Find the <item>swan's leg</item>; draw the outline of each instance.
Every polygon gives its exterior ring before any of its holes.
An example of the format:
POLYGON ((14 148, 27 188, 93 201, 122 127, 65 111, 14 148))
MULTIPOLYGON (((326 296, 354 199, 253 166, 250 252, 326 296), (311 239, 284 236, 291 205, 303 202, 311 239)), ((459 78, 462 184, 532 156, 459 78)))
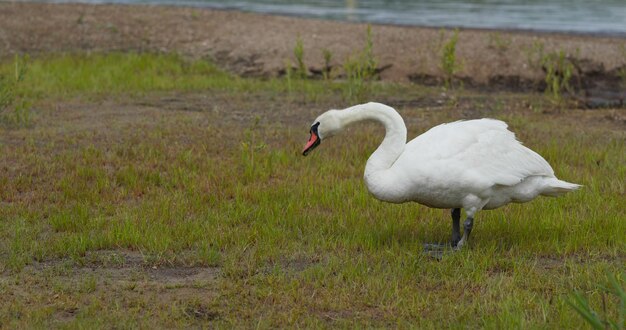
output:
POLYGON ((451 245, 454 247, 458 244, 461 239, 460 228, 460 208, 454 208, 456 209, 452 209, 451 216, 452 214, 452 238, 451 245))
POLYGON ((467 244, 471 232, 473 227, 474 215, 484 207, 489 201, 489 199, 481 199, 476 196, 471 195, 466 198, 464 202, 467 206, 464 207, 467 218, 464 224, 464 231, 463 235, 461 239, 456 246, 455 250, 461 249, 465 245, 467 244))
POLYGON ((464 223, 464 231, 463 236, 454 249, 458 249, 462 248, 462 246, 466 244, 469 238, 471 231, 473 227, 473 220, 474 220, 472 216, 468 216, 468 217, 464 223))

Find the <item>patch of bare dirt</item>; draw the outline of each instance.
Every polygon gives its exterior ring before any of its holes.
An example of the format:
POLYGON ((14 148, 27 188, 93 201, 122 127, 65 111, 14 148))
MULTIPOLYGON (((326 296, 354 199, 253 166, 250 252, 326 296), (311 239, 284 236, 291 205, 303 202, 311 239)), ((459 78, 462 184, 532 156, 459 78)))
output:
POLYGON ((174 287, 178 286, 182 287, 197 283, 217 280, 221 275, 220 267, 192 267, 167 265, 163 266, 155 266, 150 264, 142 253, 135 251, 113 250, 100 250, 98 251, 89 251, 85 257, 83 266, 74 265, 70 268, 64 267, 70 261, 63 259, 55 259, 42 262, 36 262, 27 267, 32 271, 39 272, 49 271, 70 278, 82 279, 86 276, 95 276, 101 279, 107 279, 115 282, 120 281, 129 281, 138 280, 157 283, 174 287))
POLYGON ((124 258, 120 264, 99 264, 91 263, 81 266, 68 259, 55 259, 26 266, 19 274, 0 274, 0 282, 8 304, 17 304, 25 301, 29 304, 39 306, 48 306, 53 309, 50 320, 60 324, 71 321, 90 308, 95 300, 110 306, 117 305, 129 310, 138 306, 155 311, 163 311, 180 310, 184 317, 197 321, 212 321, 218 319, 220 315, 216 303, 219 296, 220 267, 183 267, 179 266, 163 267, 146 266, 143 256, 138 252, 117 250, 90 252, 103 257, 124 258))
POLYGON ((200 304, 190 304, 185 307, 184 312, 187 317, 195 319, 201 321, 213 321, 219 317, 219 313, 210 309, 210 308, 204 305, 200 304))
POLYGON ((170 285, 182 285, 202 281, 209 281, 214 280, 220 276, 220 269, 216 267, 157 267, 155 268, 148 268, 147 271, 150 279, 153 280, 170 285))

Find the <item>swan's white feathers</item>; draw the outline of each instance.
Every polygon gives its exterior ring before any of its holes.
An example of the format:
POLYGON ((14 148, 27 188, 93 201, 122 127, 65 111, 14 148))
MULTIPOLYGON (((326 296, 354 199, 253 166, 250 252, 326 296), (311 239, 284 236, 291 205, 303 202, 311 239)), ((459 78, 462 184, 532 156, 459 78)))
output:
POLYGON ((517 141, 514 134, 507 129, 507 124, 501 121, 493 119, 480 119, 476 120, 460 121, 436 126, 408 143, 404 153, 398 158, 398 166, 407 167, 406 163, 421 163, 420 169, 427 167, 431 168, 429 172, 437 177, 444 177, 448 180, 457 180, 457 184, 467 183, 472 185, 475 190, 485 190, 495 185, 512 186, 531 176, 554 176, 553 170, 543 158, 517 141))

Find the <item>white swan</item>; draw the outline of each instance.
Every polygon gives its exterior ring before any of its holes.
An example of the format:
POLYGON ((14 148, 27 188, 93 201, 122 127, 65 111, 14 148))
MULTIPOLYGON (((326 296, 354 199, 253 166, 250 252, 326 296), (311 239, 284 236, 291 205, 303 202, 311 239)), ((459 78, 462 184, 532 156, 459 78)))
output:
POLYGON ((503 121, 488 119, 459 121, 436 126, 407 143, 407 131, 402 117, 392 108, 383 104, 373 102, 354 106, 343 110, 329 110, 318 117, 311 127, 310 138, 303 151, 305 156, 322 141, 338 133, 347 125, 364 120, 372 120, 382 123, 386 130, 384 140, 367 161, 364 177, 367 188, 378 200, 394 203, 413 201, 434 208, 452 208, 453 231, 451 244, 456 250, 467 243, 473 224, 474 215, 480 210, 498 208, 512 202, 528 202, 539 195, 556 196, 579 188, 581 186, 557 179, 551 166, 540 155, 521 144, 503 121), (460 234, 460 208, 465 208, 467 217, 462 238, 460 234))

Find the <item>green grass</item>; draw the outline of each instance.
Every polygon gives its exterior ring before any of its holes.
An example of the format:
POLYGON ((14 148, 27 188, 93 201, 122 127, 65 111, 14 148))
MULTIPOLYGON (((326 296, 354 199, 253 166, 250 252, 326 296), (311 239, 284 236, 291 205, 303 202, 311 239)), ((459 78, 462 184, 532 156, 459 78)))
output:
POLYGON ((610 286, 601 288, 606 292, 603 292, 614 296, 619 302, 615 306, 616 311, 613 314, 618 316, 613 319, 607 317, 606 304, 603 305, 603 313, 595 311, 594 309, 589 306, 589 303, 585 297, 579 293, 576 293, 568 302, 579 314, 590 325, 595 329, 622 329, 626 328, 626 292, 617 276, 611 275, 610 274, 609 279, 610 286), (600 316, 604 313, 604 317, 600 316))
MULTIPOLYGON (((259 80, 251 79, 243 79, 225 72, 207 60, 189 60, 173 54, 127 53, 110 53, 106 54, 95 53, 91 54, 76 54, 44 55, 26 60, 28 73, 16 91, 19 95, 33 99, 51 98, 62 99, 81 97, 95 98, 119 95, 139 95, 143 93, 162 91, 190 91, 205 90, 239 92, 259 91, 278 92, 287 91, 287 82, 282 79, 259 80)), ((339 93, 343 88, 342 84, 326 85, 317 84, 313 82, 301 79, 293 81, 295 91, 302 92, 305 97, 316 98, 318 94, 326 94, 329 88, 339 93)), ((0 65, 0 77, 10 77, 14 75, 15 60, 4 60, 0 65)))
POLYGON ((19 93, 20 88, 24 82, 24 78, 27 72, 26 67, 27 58, 22 58, 15 56, 10 70, 4 70, 5 72, 0 74, 0 124, 17 127, 24 126, 29 126, 31 117, 30 114, 30 100, 19 93))
MULTIPOLYGON (((24 84, 31 96, 56 96, 65 97, 88 93, 89 94, 141 92, 178 89, 187 90, 222 87, 226 82, 231 83, 224 88, 232 87, 238 83, 206 61, 199 61, 187 62, 175 55, 133 54, 112 53, 114 54, 73 54, 46 56, 33 59, 28 63, 28 74, 24 84)), ((2 72, 6 72, 11 66, 4 64, 2 72)))
MULTIPOLYGON (((174 54, 126 53, 91 53, 87 54, 63 54, 43 55, 33 58, 6 59, 0 62, 0 78, 15 76, 16 63, 27 67, 26 72, 21 82, 9 91, 21 100, 58 99, 86 98, 94 100, 122 95, 143 95, 147 93, 170 91, 194 91, 211 90, 217 92, 231 92, 252 93, 261 91, 267 93, 295 93, 296 101, 315 102, 329 95, 338 96, 343 95, 346 100, 353 100, 355 90, 354 81, 345 82, 329 80, 322 84, 316 81, 304 79, 292 79, 293 73, 284 79, 280 78, 258 79, 243 79, 218 68, 210 61, 186 59, 174 54)), ((380 83, 376 88, 369 88, 366 94, 370 96, 385 95, 390 92, 397 94, 406 92, 406 87, 380 83)), ((368 56, 364 60, 370 61, 366 77, 358 77, 367 80, 373 72, 371 66, 374 60, 371 54, 371 39, 365 50, 368 56)), ((364 97, 364 89, 359 87, 359 96, 364 97)), ((0 91, 5 91, 4 85, 0 83, 0 91)), ((356 84, 364 83, 360 80, 356 84)))
MULTIPOLYGON (((478 213, 468 248, 437 261, 421 254, 422 242, 448 240, 450 233, 450 213, 413 204, 396 205, 379 202, 369 195, 361 179, 365 162, 382 138, 382 128, 364 124, 324 143, 307 158, 299 155, 312 118, 330 107, 346 106, 340 83, 295 80, 290 92, 285 81, 235 78, 206 62, 191 62, 166 54, 55 55, 32 59, 22 92, 37 98, 32 128, 0 128, 0 295, 0 327, 108 328, 113 327, 293 327, 546 328, 579 328, 583 320, 567 302, 573 292, 583 292, 595 311, 605 303, 609 319, 618 319, 616 298, 601 294, 607 274, 625 272, 625 217, 626 148, 624 132, 605 120, 602 113, 567 112, 572 116, 590 116, 587 122, 561 114, 530 113, 520 100, 544 96, 461 94, 459 108, 401 106, 411 137, 437 123, 458 119, 467 109, 484 108, 479 115, 505 119, 523 142, 544 156, 562 179, 583 184, 584 189, 560 198, 541 198, 529 203, 478 213), (506 110, 491 110, 491 99, 506 103, 506 110)), ((374 84, 371 96, 383 102, 438 97, 438 92, 418 87, 374 84)), ((0 70, 9 71, 10 60, 0 70)))

